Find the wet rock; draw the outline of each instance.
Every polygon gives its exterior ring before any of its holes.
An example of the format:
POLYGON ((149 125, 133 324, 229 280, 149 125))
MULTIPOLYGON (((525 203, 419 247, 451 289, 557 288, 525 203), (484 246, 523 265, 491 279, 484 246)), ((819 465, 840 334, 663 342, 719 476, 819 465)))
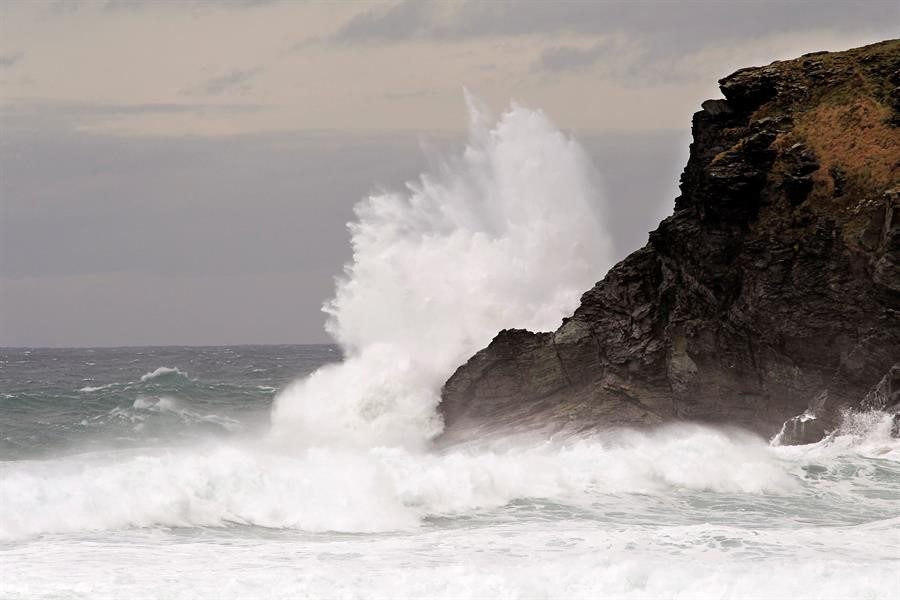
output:
POLYGON ((866 396, 862 403, 862 408, 866 410, 879 410, 881 411, 900 412, 900 361, 890 369, 890 370, 872 389, 866 396))
POLYGON ((808 413, 804 413, 786 421, 781 432, 776 437, 775 442, 780 445, 804 445, 814 443, 823 439, 831 430, 822 420, 817 419, 815 415, 808 413))

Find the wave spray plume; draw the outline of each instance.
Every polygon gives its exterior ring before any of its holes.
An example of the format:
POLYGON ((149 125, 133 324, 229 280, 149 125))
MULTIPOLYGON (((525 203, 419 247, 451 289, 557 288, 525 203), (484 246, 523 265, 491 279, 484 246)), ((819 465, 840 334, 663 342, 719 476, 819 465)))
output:
POLYGON ((605 273, 611 262, 611 245, 604 229, 597 174, 581 145, 558 130, 542 112, 514 105, 494 124, 474 99, 466 95, 470 117, 469 140, 462 154, 408 184, 405 193, 384 193, 368 197, 355 206, 356 221, 350 224, 353 257, 337 284, 335 297, 323 307, 328 314, 327 329, 344 350, 344 362, 324 367, 281 393, 273 409, 273 437, 280 443, 303 447, 325 445, 370 447, 385 445, 421 447, 442 429, 436 410, 442 384, 457 366, 504 328, 552 329, 577 306, 580 295, 605 273))

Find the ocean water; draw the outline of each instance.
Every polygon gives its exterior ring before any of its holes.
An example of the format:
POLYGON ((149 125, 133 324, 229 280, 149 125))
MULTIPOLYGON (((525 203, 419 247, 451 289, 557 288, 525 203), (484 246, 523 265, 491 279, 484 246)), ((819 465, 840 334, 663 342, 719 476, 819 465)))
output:
POLYGON ((739 430, 680 423, 650 431, 609 430, 579 437, 503 431, 502 422, 449 446, 440 444, 439 390, 453 370, 506 326, 552 331, 612 264, 601 176, 575 139, 559 131, 542 112, 514 105, 495 120, 470 97, 470 140, 456 156, 434 158, 432 169, 401 191, 376 193, 358 203, 349 231, 353 254, 324 309, 335 345, 210 348, 12 349, 0 350, 0 597, 7 598, 775 598, 900 598, 900 448, 885 414, 849 414, 836 436, 815 445, 786 448, 739 430))
POLYGON ((292 598, 501 597, 528 598, 898 598, 900 589, 900 447, 883 415, 858 415, 833 440, 810 446, 783 448, 744 432, 684 424, 644 433, 621 431, 580 438, 548 439, 501 435, 447 448, 315 447, 288 450, 269 435, 272 400, 296 378, 342 358, 336 346, 243 346, 230 348, 8 349, 0 351, 0 592, 3 598, 292 598))

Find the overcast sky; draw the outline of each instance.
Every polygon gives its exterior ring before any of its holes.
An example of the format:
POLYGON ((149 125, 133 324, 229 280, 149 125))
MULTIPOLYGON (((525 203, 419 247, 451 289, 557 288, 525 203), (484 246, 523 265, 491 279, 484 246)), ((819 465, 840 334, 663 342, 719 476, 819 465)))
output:
POLYGON ((839 50, 896 36, 900 28, 899 2, 400 2, 152 1, 48 2, 0 2, 0 345, 57 346, 172 344, 307 343, 328 341, 319 308, 350 252, 345 227, 357 199, 379 187, 398 188, 426 167, 425 153, 459 147, 466 123, 462 90, 466 86, 498 112, 512 99, 546 111, 559 126, 580 138, 594 158, 610 202, 614 244, 621 257, 646 242, 646 232, 670 211, 687 150, 691 115, 704 99, 718 96, 716 80, 736 69, 819 50, 839 50))

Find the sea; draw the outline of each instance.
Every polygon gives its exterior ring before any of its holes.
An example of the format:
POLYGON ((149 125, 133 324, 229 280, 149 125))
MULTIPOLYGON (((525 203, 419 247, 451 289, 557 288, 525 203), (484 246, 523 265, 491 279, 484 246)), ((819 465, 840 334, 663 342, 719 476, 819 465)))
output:
POLYGON ((900 598, 900 449, 883 414, 860 415, 830 440, 809 446, 777 447, 747 432, 684 424, 647 432, 618 431, 581 438, 543 439, 504 436, 447 447, 404 449, 399 447, 286 449, 268 439, 273 398, 295 380, 343 357, 335 345, 76 349, 2 349, 0 355, 0 595, 4 598, 815 598, 900 598))
POLYGON ((327 332, 336 345, 50 349, 0 348, 0 599, 258 599, 531 598, 900 599, 900 446, 884 413, 848 413, 835 434, 816 444, 787 448, 740 429, 679 422, 651 430, 606 430, 576 435, 555 431, 508 431, 501 420, 445 436, 439 408, 441 387, 453 371, 506 327, 552 332, 617 259, 612 250, 601 174, 576 139, 555 127, 543 112, 515 105, 495 119, 471 96, 469 141, 459 153, 433 160, 431 169, 399 191, 382 190, 360 201, 349 229, 352 256, 324 307, 327 332))

